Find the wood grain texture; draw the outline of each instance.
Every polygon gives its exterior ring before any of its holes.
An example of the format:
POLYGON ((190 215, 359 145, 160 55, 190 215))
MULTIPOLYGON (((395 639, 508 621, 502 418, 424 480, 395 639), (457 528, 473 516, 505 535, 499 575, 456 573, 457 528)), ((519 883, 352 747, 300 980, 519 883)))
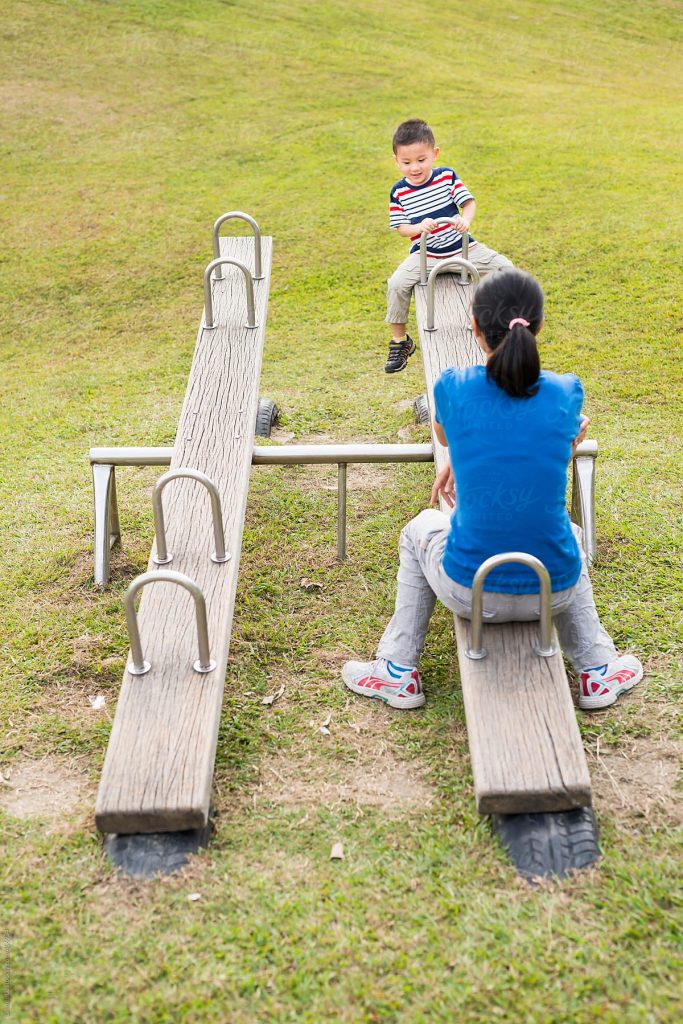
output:
MULTIPOLYGON (((254 283, 257 329, 248 330, 244 277, 236 267, 224 266, 224 279, 213 284, 215 331, 200 327, 170 468, 192 467, 210 476, 220 494, 229 562, 219 565, 209 559, 214 547, 209 495, 199 483, 185 478, 169 482, 163 494, 168 550, 174 554, 169 568, 187 575, 201 587, 206 601, 210 646, 217 668, 206 676, 191 668, 198 654, 194 601, 183 588, 163 582, 146 585, 139 603, 138 622, 144 653, 153 668, 146 676, 132 676, 125 672, 97 798, 95 817, 100 831, 125 833, 171 831, 202 827, 207 823, 215 755, 236 590, 257 407, 272 258, 272 239, 262 238, 264 280, 254 283)), ((221 255, 235 257, 253 269, 253 239, 221 237, 221 255)), ((150 555, 149 572, 158 569, 150 555)))
MULTIPOLYGON (((474 661, 464 655, 469 643, 469 622, 455 615, 455 629, 477 807, 481 813, 515 813, 565 810, 591 804, 591 784, 562 657, 559 653, 549 659, 538 657, 532 649, 538 641, 538 626, 533 623, 511 623, 483 626, 483 643, 488 653, 484 660, 474 661)), ((451 275, 442 275, 435 284, 435 332, 426 332, 426 289, 415 288, 415 304, 430 412, 434 413, 433 385, 441 372, 449 366, 466 366, 485 362, 472 332, 468 328, 473 287, 461 287, 451 275)), ((434 439, 436 471, 448 460, 448 451, 434 439)))

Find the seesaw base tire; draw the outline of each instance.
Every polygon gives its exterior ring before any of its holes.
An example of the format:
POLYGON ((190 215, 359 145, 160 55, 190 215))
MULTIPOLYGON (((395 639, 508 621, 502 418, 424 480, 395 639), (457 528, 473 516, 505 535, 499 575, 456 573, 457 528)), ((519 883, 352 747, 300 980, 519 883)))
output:
POLYGON ((158 875, 170 875, 182 869, 187 863, 189 857, 208 845, 212 827, 210 822, 205 828, 183 831, 143 834, 115 834, 105 836, 104 849, 109 860, 126 876, 148 878, 158 875))
POLYGON ((272 429, 279 421, 279 410, 275 402, 267 398, 260 397, 259 400, 255 426, 255 435, 260 437, 269 438, 271 435, 272 429))
POLYGON ((428 403, 426 394, 422 394, 415 399, 413 405, 413 410, 414 422, 423 425, 429 425, 430 421, 430 415, 428 403))
POLYGON ((527 880, 555 877, 564 878, 573 870, 582 870, 596 863, 600 855, 597 823, 591 806, 568 811, 492 816, 492 828, 519 874, 527 880))

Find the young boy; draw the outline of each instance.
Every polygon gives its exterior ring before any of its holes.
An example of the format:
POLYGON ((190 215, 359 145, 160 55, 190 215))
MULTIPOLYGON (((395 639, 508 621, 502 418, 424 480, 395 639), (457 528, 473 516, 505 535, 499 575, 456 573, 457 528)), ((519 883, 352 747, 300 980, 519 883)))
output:
MULTIPOLYGON (((428 272, 440 260, 461 254, 462 234, 468 230, 476 212, 475 199, 451 167, 435 166, 439 151, 432 131, 425 121, 414 119, 400 124, 393 137, 393 149, 396 163, 403 176, 392 188, 390 194, 390 226, 412 242, 410 254, 388 280, 388 297, 386 322, 391 325, 391 339, 385 372, 391 373, 403 370, 416 345, 405 331, 412 291, 420 279, 419 260, 419 237, 426 232, 431 235, 427 247, 427 264, 428 272), (455 224, 436 226, 435 221, 443 217, 455 218, 455 224)), ((469 236, 469 258, 481 275, 511 267, 511 261, 469 236)))

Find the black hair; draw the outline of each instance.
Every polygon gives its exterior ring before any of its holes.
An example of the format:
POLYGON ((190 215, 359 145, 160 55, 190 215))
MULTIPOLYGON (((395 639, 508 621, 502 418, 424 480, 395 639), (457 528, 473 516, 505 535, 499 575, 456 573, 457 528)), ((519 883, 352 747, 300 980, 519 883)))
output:
POLYGON ((477 287, 474 296, 472 310, 473 316, 491 351, 486 364, 487 376, 512 397, 530 397, 538 392, 538 382, 541 366, 535 337, 543 320, 543 292, 537 281, 530 275, 514 267, 487 275, 477 287), (510 323, 518 317, 528 321, 528 328, 519 323, 510 328, 510 323))
POLYGON ((435 146, 435 137, 430 127, 424 120, 418 119, 411 119, 400 124, 396 130, 393 137, 393 151, 395 155, 399 146, 406 146, 421 142, 430 145, 433 149, 435 146))

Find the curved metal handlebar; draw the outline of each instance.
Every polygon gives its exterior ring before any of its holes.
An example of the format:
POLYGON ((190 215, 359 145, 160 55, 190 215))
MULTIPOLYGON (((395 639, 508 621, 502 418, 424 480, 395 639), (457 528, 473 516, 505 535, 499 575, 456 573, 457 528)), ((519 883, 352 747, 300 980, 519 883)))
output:
POLYGON ((245 280, 247 304, 247 317, 248 321, 245 326, 251 330, 258 326, 255 321, 255 310, 253 284, 253 280, 250 272, 246 266, 238 260, 227 257, 221 257, 212 261, 205 269, 204 276, 205 320, 204 329, 211 330, 217 326, 213 321, 213 307, 211 287, 211 275, 214 269, 225 264, 236 265, 243 273, 245 280))
POLYGON ((124 599, 124 607, 131 648, 132 664, 128 662, 127 669, 133 675, 144 675, 150 670, 151 664, 144 659, 137 622, 137 617, 134 607, 135 594, 148 583, 159 582, 171 582, 182 586, 192 594, 195 602, 199 652, 199 659, 193 663, 194 670, 200 673, 209 673, 215 669, 217 663, 211 659, 209 642, 205 600, 202 591, 195 582, 183 574, 168 569, 141 574, 129 586, 124 599))
POLYGON ((197 470, 190 468, 181 468, 167 472, 162 475, 155 484, 152 495, 152 499, 157 546, 157 552, 152 561, 159 565, 168 564, 174 556, 167 549, 162 497, 163 488, 172 480, 179 478, 189 478, 198 481, 208 490, 211 500, 215 546, 215 553, 210 556, 212 561, 219 563, 227 562, 231 556, 225 552, 224 534, 220 498, 216 487, 209 477, 197 470))
MULTIPOLYGON (((420 243, 420 287, 426 287, 428 278, 427 271, 427 242, 430 232, 425 232, 421 234, 420 243)), ((466 260, 468 259, 469 240, 469 232, 461 233, 462 243, 461 257, 466 260)), ((439 218, 434 222, 438 225, 450 224, 454 226, 456 218, 439 218)), ((464 285, 469 283, 468 277, 465 271, 463 270, 460 277, 460 283, 464 285)))
MULTIPOLYGON (((213 249, 214 259, 218 259, 220 255, 219 230, 223 223, 230 219, 239 219, 245 221, 251 226, 254 233, 255 255, 255 263, 253 276, 254 280, 263 280, 264 276, 262 272, 261 249, 261 231, 256 221, 249 215, 240 211, 231 211, 220 216, 214 223, 212 236, 213 238, 213 249)), ((222 279, 222 272, 219 266, 216 272, 216 280, 222 279)))
POLYGON ((485 560, 479 567, 474 576, 472 586, 471 635, 471 647, 465 652, 468 658, 478 660, 486 657, 487 652, 482 645, 483 593, 483 584, 490 571, 505 563, 519 563, 532 569, 537 575, 540 585, 540 646, 534 646, 535 653, 543 657, 552 657, 558 650, 553 646, 552 635, 551 581, 547 569, 539 559, 527 553, 519 552, 509 552, 495 555, 485 560))
POLYGON ((472 263, 460 257, 452 257, 435 266, 430 272, 427 284, 427 323, 424 329, 429 332, 433 332, 437 329, 434 323, 434 295, 435 283, 437 276, 446 271, 456 267, 461 268, 463 273, 467 273, 472 278, 472 282, 476 284, 480 281, 480 276, 478 271, 472 263))

